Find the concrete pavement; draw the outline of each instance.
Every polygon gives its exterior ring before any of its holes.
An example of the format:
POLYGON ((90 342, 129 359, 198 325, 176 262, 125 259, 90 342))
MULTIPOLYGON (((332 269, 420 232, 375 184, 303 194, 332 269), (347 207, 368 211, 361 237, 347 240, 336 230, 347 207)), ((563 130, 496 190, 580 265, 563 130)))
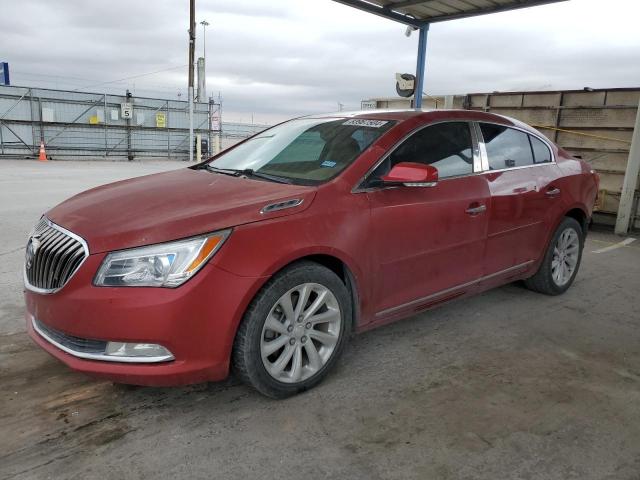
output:
POLYGON ((30 342, 23 330, 20 266, 26 234, 45 209, 80 190, 109 181, 186 165, 89 162, 1 162, 0 170, 0 479, 83 478, 171 479, 180 478, 226 479, 327 478, 372 479, 595 479, 636 480, 640 472, 640 240, 615 249, 606 249, 622 239, 606 232, 590 232, 577 281, 565 295, 551 298, 531 292, 518 285, 511 285, 448 305, 354 338, 335 371, 316 389, 285 401, 272 401, 230 379, 226 382, 171 389, 126 387, 87 378, 71 371, 30 342))

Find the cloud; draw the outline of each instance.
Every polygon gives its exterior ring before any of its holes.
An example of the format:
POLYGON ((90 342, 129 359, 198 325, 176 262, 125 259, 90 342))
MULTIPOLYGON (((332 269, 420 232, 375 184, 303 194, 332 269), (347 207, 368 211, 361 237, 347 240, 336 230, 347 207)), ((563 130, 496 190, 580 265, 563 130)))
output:
MULTIPOLYGON (((253 113, 258 121, 273 121, 297 115, 338 109, 338 102, 357 109, 362 98, 395 95, 394 72, 414 72, 417 35, 406 39, 403 26, 327 0, 197 0, 197 22, 207 18, 207 81, 209 94, 222 93, 227 120, 249 120, 253 113)), ((605 10, 599 0, 575 0, 552 5, 432 25, 429 36, 426 88, 430 94, 439 94, 518 89, 547 89, 638 86, 640 40, 632 20, 640 13, 636 2, 609 0, 605 10)), ((136 95, 186 99, 188 3, 173 0, 89 2, 73 0, 14 2, 3 0, 0 29, 3 33, 3 59, 11 63, 13 84, 116 93, 131 89, 136 95), (158 70, 166 70, 153 75, 129 78, 158 70)), ((198 25, 198 55, 202 55, 202 27, 198 25)))

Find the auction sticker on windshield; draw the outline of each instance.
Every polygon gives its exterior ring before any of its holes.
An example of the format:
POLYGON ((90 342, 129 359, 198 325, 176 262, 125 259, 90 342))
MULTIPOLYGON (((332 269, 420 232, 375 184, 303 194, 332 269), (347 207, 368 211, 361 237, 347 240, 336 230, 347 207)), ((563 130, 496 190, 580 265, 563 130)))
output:
POLYGON ((352 119, 347 121, 342 125, 351 126, 358 126, 375 128, 379 128, 387 124, 389 121, 372 120, 360 119, 352 119))

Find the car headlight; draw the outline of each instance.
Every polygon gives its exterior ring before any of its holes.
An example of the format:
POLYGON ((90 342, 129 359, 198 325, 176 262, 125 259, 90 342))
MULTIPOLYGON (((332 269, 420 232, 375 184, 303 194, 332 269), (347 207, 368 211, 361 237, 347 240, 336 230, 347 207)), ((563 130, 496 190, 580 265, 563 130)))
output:
POLYGON ((172 242, 125 250, 112 252, 107 255, 97 273, 94 282, 95 286, 111 286, 115 287, 126 286, 149 287, 176 287, 184 283, 196 273, 219 249, 232 231, 224 230, 210 234, 172 242))

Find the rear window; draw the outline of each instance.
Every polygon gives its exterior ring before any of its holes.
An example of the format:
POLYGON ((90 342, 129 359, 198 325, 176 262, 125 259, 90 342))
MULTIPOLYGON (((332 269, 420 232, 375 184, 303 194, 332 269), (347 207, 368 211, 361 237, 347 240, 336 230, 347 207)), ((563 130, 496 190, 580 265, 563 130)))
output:
POLYGON ((489 163, 490 170, 499 170, 533 165, 534 159, 531 145, 529 141, 529 135, 521 131, 500 125, 488 124, 480 124, 480 126, 486 147, 489 163))
POLYGON ((533 150, 535 163, 537 164, 542 163, 547 163, 552 161, 551 152, 548 146, 542 141, 534 136, 530 136, 531 145, 533 150))

